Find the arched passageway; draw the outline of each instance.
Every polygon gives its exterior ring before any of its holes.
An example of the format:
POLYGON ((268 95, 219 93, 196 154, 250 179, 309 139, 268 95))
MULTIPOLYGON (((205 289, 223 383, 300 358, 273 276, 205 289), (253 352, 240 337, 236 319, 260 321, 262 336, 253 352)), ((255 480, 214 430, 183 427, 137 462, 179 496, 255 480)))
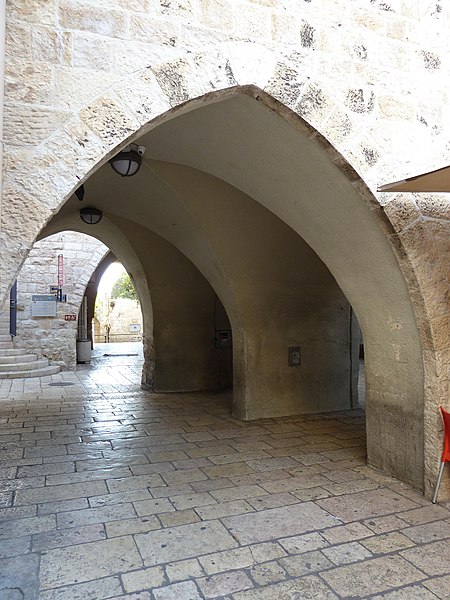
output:
MULTIPOLYGON (((348 359, 346 368, 339 367, 339 345, 348 329, 349 298, 364 332, 367 367, 368 452, 371 463, 423 488, 423 371, 419 335, 408 289, 394 250, 387 237, 388 228, 376 211, 369 192, 345 162, 308 126, 257 89, 237 89, 171 114, 170 119, 137 132, 133 137, 148 148, 141 172, 134 179, 117 180, 106 164, 87 181, 85 202, 104 210, 101 240, 118 232, 144 264, 150 238, 156 233, 198 268, 221 299, 229 315, 234 336, 235 415, 245 418, 348 407, 351 390, 348 359), (289 370, 285 362, 288 347, 300 345, 305 369, 289 370)), ((80 202, 72 197, 49 224, 48 231, 77 221, 80 202)), ((166 287, 164 297, 174 297, 166 287)))

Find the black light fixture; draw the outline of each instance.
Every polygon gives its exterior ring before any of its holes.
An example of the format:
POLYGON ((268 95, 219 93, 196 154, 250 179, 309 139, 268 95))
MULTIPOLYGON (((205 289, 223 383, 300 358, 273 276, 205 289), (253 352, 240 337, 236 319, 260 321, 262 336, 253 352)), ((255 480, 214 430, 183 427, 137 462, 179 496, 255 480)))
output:
POLYGON ((145 151, 145 147, 134 144, 132 144, 112 158, 109 162, 114 171, 123 177, 129 177, 134 175, 139 171, 141 164, 143 155, 145 151))
POLYGON ((102 218, 103 214, 101 210, 91 207, 87 207, 79 210, 81 220, 87 224, 95 224, 99 223, 102 218))
POLYGON ((85 189, 83 183, 76 191, 75 189, 75 194, 79 201, 81 201, 84 199, 85 193, 85 189))

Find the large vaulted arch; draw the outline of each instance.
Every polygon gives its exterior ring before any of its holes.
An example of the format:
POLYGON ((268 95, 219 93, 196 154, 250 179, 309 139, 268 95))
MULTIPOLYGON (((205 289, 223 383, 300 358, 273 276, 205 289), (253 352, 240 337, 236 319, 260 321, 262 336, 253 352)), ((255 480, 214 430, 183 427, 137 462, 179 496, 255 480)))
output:
MULTIPOLYGON (((257 343, 246 337, 247 319, 241 283, 244 275, 233 268, 238 256, 230 261, 234 244, 222 234, 233 229, 233 216, 247 204, 255 203, 250 213, 280 224, 294 235, 292 245, 317 256, 317 270, 330 275, 330 288, 348 299, 358 316, 365 338, 367 362, 368 449, 370 462, 423 489, 433 475, 432 458, 424 450, 436 432, 423 426, 428 402, 437 403, 427 396, 434 384, 435 360, 429 354, 424 361, 424 349, 430 335, 424 315, 424 301, 409 262, 390 223, 364 183, 333 147, 302 119, 256 87, 236 87, 201 97, 169 110, 169 105, 178 103, 169 86, 165 96, 152 77, 135 76, 136 102, 130 105, 122 101, 125 88, 98 99, 44 145, 30 166, 40 174, 35 183, 34 198, 20 170, 10 184, 12 210, 29 202, 32 207, 28 237, 18 241, 13 231, 4 230, 10 252, 5 281, 12 278, 33 238, 48 221, 45 235, 61 227, 64 221, 74 219, 78 204, 70 194, 84 180, 90 201, 104 210, 112 227, 130 242, 133 228, 124 221, 143 225, 169 242, 185 255, 211 284, 225 306, 236 334, 235 376, 241 396, 237 400, 236 415, 253 418, 270 414, 249 408, 257 387, 249 385, 257 343), (121 186, 113 184, 105 195, 105 182, 113 177, 104 162, 132 139, 148 147, 141 176, 121 186), (48 165, 47 157, 63 142, 68 155, 48 165), (62 176, 70 160, 72 167, 69 176, 62 176)), ((291 247, 288 242, 279 264, 287 264, 291 247)), ((207 92, 207 81, 200 81, 194 93, 207 92)), ((276 248, 280 235, 269 247, 276 248)), ((102 234, 101 240, 113 249, 102 234)), ((307 284, 312 287, 313 272, 307 284)))

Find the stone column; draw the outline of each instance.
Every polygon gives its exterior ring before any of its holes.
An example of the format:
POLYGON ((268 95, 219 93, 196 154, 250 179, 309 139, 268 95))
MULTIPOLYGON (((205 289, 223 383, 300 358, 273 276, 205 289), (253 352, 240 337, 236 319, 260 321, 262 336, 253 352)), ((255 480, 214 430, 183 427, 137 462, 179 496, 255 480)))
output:
POLYGON ((3 118, 4 96, 4 74, 5 52, 5 22, 6 0, 0 0, 0 138, 1 142, 0 161, 0 222, 1 220, 2 195, 3 177, 3 118))

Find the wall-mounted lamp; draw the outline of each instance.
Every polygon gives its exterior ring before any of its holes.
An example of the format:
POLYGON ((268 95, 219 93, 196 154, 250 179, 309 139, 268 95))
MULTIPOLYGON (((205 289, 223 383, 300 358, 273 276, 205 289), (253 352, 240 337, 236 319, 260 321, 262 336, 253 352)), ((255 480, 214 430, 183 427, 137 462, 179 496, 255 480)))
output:
POLYGON ((132 144, 112 158, 109 162, 114 171, 123 177, 129 177, 135 175, 139 170, 141 165, 142 157, 145 152, 145 147, 134 144, 132 144))
POLYGON ((86 207, 79 211, 81 220, 87 224, 95 224, 99 223, 102 218, 102 211, 98 209, 90 207, 86 207))
POLYGON ((75 189, 75 194, 79 201, 82 201, 84 198, 85 194, 85 190, 84 185, 81 185, 76 191, 75 189))

